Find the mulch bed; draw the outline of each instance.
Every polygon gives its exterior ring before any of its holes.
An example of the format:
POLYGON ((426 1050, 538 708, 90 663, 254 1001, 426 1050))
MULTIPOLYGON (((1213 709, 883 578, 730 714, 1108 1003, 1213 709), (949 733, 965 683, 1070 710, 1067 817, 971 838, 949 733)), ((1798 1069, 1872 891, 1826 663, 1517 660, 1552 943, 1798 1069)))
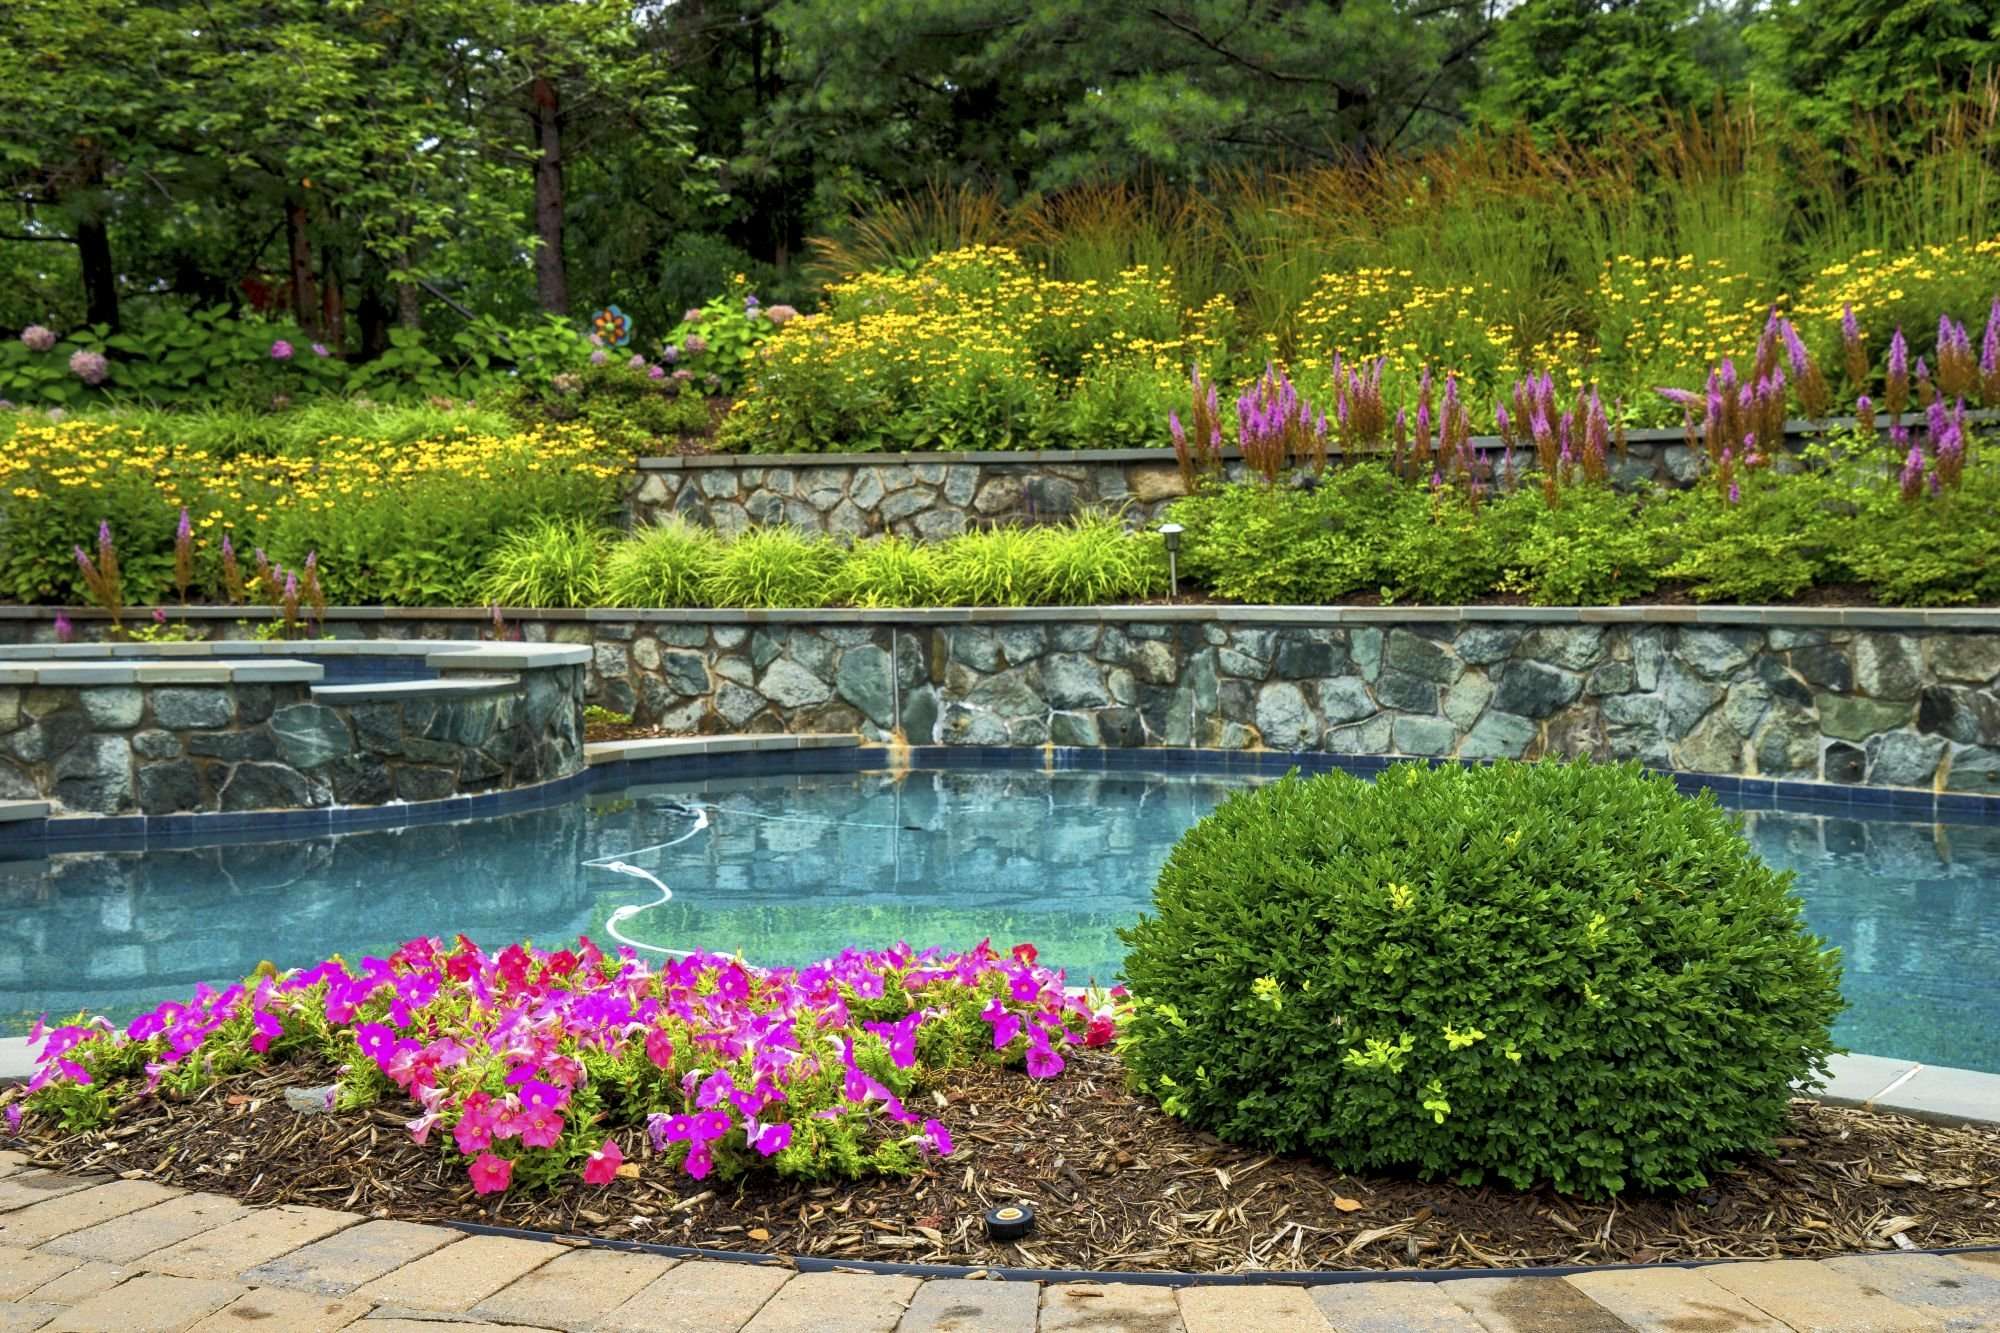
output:
POLYGON ((929 1099, 956 1139, 956 1152, 915 1177, 812 1186, 766 1178, 696 1182, 647 1157, 641 1133, 623 1134, 632 1174, 605 1188, 568 1185, 552 1193, 475 1197, 462 1166, 411 1142, 395 1109, 303 1116, 286 1108, 281 1088, 330 1082, 331 1069, 294 1067, 251 1072, 216 1085, 189 1103, 137 1103, 106 1130, 80 1136, 28 1133, 36 1162, 56 1168, 133 1174, 266 1204, 304 1203, 412 1220, 452 1220, 716 1249, 920 1263, 1091 1269, 1192 1271, 1502 1267, 1755 1257, 1824 1257, 1848 1252, 2000 1244, 2000 1131, 1937 1126, 1902 1117, 1798 1101, 1778 1158, 1747 1161, 1719 1173, 1712 1188, 1691 1196, 1585 1203, 1553 1194, 1345 1175, 1308 1161, 1234 1148, 1188 1128, 1127 1091, 1115 1055, 1075 1049, 1067 1072, 1045 1083, 986 1067, 954 1071, 929 1099), (987 1240, 979 1219, 988 1207, 1025 1199, 1039 1214, 1035 1232, 1017 1243, 987 1240))

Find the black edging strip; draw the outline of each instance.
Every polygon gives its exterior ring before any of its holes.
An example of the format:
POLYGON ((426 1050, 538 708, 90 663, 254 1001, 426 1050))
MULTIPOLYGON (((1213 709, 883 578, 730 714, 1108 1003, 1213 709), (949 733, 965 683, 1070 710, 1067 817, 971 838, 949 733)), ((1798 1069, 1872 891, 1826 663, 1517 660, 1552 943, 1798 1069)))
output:
MULTIPOLYGON (((1551 1265, 1512 1268, 1374 1269, 1192 1273, 1173 1271, 1111 1271, 928 1264, 728 1251, 611 1238, 585 1237, 483 1223, 452 1220, 441 1223, 466 1234, 556 1242, 586 1241, 589 1246, 680 1259, 698 1259, 763 1266, 784 1266, 803 1272, 857 1271, 925 1280, 982 1277, 1009 1281, 1046 1282, 1080 1282, 1174 1287, 1276 1285, 1308 1287, 1379 1282, 1438 1282, 1463 1279, 1518 1277, 1560 1278, 1585 1273, 1673 1268, 1694 1269, 1753 1260, 1748 1257, 1669 1261, 1651 1264, 1551 1265)), ((1881 1252, 1944 1256, 1979 1253, 2000 1253, 2000 1244, 1881 1252)))

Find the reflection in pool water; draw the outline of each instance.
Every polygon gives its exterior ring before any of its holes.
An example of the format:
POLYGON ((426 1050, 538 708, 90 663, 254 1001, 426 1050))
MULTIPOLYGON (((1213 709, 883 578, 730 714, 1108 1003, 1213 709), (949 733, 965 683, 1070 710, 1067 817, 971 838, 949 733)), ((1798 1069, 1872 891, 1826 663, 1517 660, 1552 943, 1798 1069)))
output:
MULTIPOLYGON (((669 883, 673 901, 622 916, 617 931, 641 944, 742 952, 755 961, 802 962, 855 943, 966 946, 989 934, 1000 945, 1031 939, 1076 982, 1114 980, 1122 951, 1115 932, 1145 908, 1158 869, 1179 833, 1250 778, 1058 772, 944 770, 756 777, 677 782, 598 793, 566 806, 472 822, 283 842, 57 855, 45 861, 0 861, 0 1032, 23 1032, 34 1014, 90 1008, 118 1019, 202 981, 233 980, 266 958, 283 966, 386 950, 410 936, 461 931, 485 945, 527 937, 552 944, 585 932, 608 944, 611 913, 659 898, 647 882, 585 863, 619 858, 669 883)), ((1852 1050, 2000 1072, 2000 825, 1927 824, 1766 810, 1743 815, 1747 833, 1767 860, 1796 870, 1811 925, 1845 950, 1846 1013, 1835 1035, 1852 1050)))

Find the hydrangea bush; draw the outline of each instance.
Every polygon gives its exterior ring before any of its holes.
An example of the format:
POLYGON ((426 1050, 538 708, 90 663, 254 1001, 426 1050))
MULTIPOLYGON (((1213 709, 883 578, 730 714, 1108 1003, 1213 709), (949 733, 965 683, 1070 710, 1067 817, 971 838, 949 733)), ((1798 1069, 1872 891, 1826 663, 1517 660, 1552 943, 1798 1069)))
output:
POLYGON ((1509 763, 1475 768, 1396 765, 1372 784, 1344 774, 1289 779, 1231 798, 1182 838, 1161 874, 1153 913, 1127 932, 1126 974, 1136 1000, 1121 1046, 1131 1074, 1166 1110, 1232 1141, 1316 1155, 1347 1171, 1396 1171, 1602 1196, 1630 1187, 1679 1190, 1705 1185, 1707 1171, 1729 1155, 1766 1149, 1784 1124, 1794 1084, 1824 1076, 1840 1000, 1838 957, 1805 929, 1789 875, 1763 864, 1713 797, 1683 798, 1669 779, 1628 766, 1509 763))
POLYGON ((94 1128, 143 1095, 188 1096, 219 1079, 260 1065, 319 1060, 341 1065, 337 1104, 354 1108, 397 1094, 415 1104, 409 1134, 462 1162, 477 1193, 566 1182, 607 1183, 642 1142, 696 1179, 766 1169, 806 1179, 906 1172, 953 1149, 949 1133, 914 1098, 943 1069, 975 1061, 1024 1066, 1030 1078, 1052 1078, 1064 1069, 1063 1047, 1109 1043, 1113 1019, 1063 988, 1063 973, 1038 966, 1031 944, 1000 954, 984 941, 971 951, 853 950, 803 968, 764 968, 710 953, 651 965, 627 949, 607 955, 590 942, 552 952, 518 944, 488 954, 461 935, 453 944, 422 938, 354 967, 336 957, 304 971, 253 977, 219 992, 202 986, 188 1002, 166 1002, 120 1030, 101 1018, 47 1029, 25 1108, 73 1132, 94 1128))

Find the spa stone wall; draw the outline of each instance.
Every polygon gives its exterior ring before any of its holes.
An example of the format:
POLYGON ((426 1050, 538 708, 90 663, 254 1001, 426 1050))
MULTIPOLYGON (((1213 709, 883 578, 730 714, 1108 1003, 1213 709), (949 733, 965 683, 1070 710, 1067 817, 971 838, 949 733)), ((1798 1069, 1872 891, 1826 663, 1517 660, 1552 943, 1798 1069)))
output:
POLYGON ((315 701, 308 683, 164 685, 0 685, 0 799, 54 799, 63 813, 160 815, 423 801, 529 785, 580 771, 583 667, 565 666, 524 672, 519 682, 450 697, 391 697, 336 705, 315 701))

